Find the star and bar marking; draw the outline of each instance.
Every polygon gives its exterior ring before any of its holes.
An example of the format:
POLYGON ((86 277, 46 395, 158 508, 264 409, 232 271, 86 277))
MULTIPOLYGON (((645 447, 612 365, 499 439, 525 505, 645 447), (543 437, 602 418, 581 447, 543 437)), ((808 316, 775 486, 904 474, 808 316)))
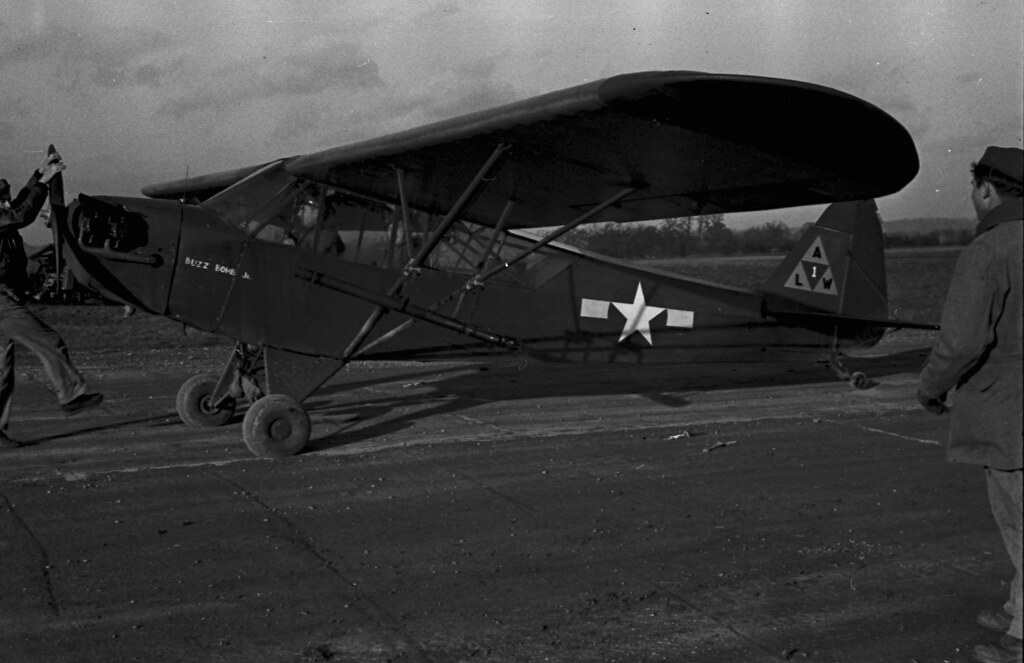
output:
POLYGON ((625 323, 619 339, 620 343, 635 333, 640 333, 648 343, 653 346, 650 323, 664 312, 667 313, 666 325, 670 327, 692 328, 694 324, 694 311, 651 306, 647 304, 642 284, 638 282, 633 302, 619 302, 582 298, 580 317, 608 319, 610 309, 613 305, 625 318, 625 323))

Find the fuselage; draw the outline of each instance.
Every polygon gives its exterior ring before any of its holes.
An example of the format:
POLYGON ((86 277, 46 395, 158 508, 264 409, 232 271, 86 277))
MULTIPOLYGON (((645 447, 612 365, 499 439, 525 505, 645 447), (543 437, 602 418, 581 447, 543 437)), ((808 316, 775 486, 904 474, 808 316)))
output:
MULTIPOLYGON (((402 276, 405 256, 400 241, 369 251, 370 236, 364 228, 340 256, 289 242, 263 239, 229 223, 208 206, 137 198, 81 198, 70 210, 68 228, 62 229, 64 244, 79 279, 110 297, 203 330, 223 334, 244 342, 318 356, 339 357, 377 305, 330 285, 342 282, 372 292, 387 293, 402 276), (88 235, 108 226, 116 241, 88 235)), ((870 328, 837 330, 835 325, 789 327, 765 314, 769 299, 759 292, 707 283, 600 257, 563 245, 550 245, 479 288, 467 289, 466 284, 479 269, 480 249, 489 238, 465 236, 461 245, 453 240, 403 288, 402 300, 518 341, 521 350, 555 361, 640 362, 684 362, 777 357, 780 352, 820 352, 832 341, 862 344, 878 337, 870 328)), ((419 323, 372 348, 366 358, 447 357, 491 353, 496 348, 480 340, 428 323, 419 323)), ((517 233, 504 233, 489 261, 493 264, 529 241, 517 233)), ((392 312, 380 326, 382 333, 401 324, 407 316, 392 312)), ((399 236, 383 228, 376 239, 399 236)))

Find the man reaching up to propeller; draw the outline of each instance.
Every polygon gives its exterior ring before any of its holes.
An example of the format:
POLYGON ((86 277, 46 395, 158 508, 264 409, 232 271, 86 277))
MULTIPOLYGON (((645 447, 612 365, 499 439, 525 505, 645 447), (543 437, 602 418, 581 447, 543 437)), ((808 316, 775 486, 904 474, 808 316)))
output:
POLYGON ((60 156, 55 153, 48 157, 41 170, 35 171, 27 184, 12 201, 8 182, 0 179, 0 450, 16 449, 25 445, 7 435, 10 409, 15 383, 14 341, 20 342, 39 357, 54 388, 62 409, 66 414, 74 414, 97 405, 103 400, 102 394, 90 392, 86 381, 71 362, 65 342, 58 333, 36 317, 25 305, 27 278, 27 257, 19 230, 33 223, 48 195, 50 180, 67 167, 60 156))

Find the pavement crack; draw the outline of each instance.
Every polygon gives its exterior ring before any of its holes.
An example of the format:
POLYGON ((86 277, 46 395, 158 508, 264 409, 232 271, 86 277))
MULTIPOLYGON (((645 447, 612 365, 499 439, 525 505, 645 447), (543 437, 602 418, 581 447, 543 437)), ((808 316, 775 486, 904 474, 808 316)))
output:
POLYGON ((291 534, 289 539, 292 543, 317 559, 331 572, 344 580, 344 575, 331 560, 324 556, 316 547, 311 539, 301 529, 285 516, 281 514, 279 510, 267 503, 257 495, 237 482, 221 474, 205 468, 204 473, 213 478, 228 485, 248 501, 274 516, 275 520, 284 524, 291 534))
POLYGON ((915 437, 863 425, 826 418, 820 418, 820 420, 837 425, 843 425, 867 432, 889 436, 924 444, 935 445, 942 445, 940 441, 915 437))
POLYGON ((54 615, 60 617, 61 609, 57 599, 49 569, 51 568, 48 551, 45 546, 16 510, 4 493, 0 491, 0 507, 7 514, 14 525, 23 531, 36 551, 38 559, 38 575, 41 579, 43 588, 47 598, 47 605, 54 615))
POLYGON ((208 476, 232 488, 236 493, 268 514, 289 532, 288 541, 301 550, 315 558, 321 565, 340 580, 349 591, 353 592, 368 609, 355 608, 363 613, 367 619, 390 632, 393 640, 397 640, 393 645, 403 660, 413 661, 419 663, 430 663, 429 658, 416 640, 407 631, 398 618, 369 595, 360 590, 357 583, 350 579, 339 566, 318 549, 313 539, 302 529, 258 495, 238 482, 206 467, 203 472, 208 476))
POLYGON ((540 521, 543 522, 542 512, 528 503, 504 493, 474 476, 465 472, 454 469, 448 466, 435 463, 435 466, 449 472, 454 476, 468 483, 474 484, 497 497, 531 513, 535 516, 541 516, 540 521))

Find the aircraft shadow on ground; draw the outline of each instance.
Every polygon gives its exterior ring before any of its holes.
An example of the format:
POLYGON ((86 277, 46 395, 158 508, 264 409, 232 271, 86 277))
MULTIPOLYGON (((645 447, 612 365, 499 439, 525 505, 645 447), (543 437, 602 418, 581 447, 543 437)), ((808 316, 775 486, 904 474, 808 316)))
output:
MULTIPOLYGON (((581 396, 639 395, 669 407, 686 408, 690 403, 686 394, 731 389, 812 384, 840 383, 834 373, 823 364, 812 361, 693 364, 560 364, 506 359, 480 364, 439 365, 435 364, 410 365, 407 371, 387 371, 376 377, 332 383, 305 402, 312 415, 332 418, 341 423, 339 431, 312 440, 306 451, 315 451, 361 443, 405 430, 425 418, 464 411, 485 402, 581 396), (344 394, 398 382, 409 385, 409 393, 386 393, 377 398, 345 402, 344 394), (409 413, 388 416, 403 409, 409 413)), ((850 369, 864 372, 876 385, 878 379, 892 374, 915 373, 921 369, 929 349, 919 348, 882 356, 850 358, 850 369)), ((88 432, 116 430, 143 424, 151 426, 181 425, 174 411, 153 416, 134 418, 72 431, 63 431, 33 439, 34 444, 50 442, 88 432)), ((239 425, 245 411, 239 410, 228 425, 239 425)))
POLYGON ((76 437, 86 434, 134 428, 144 424, 148 427, 164 427, 182 424, 176 413, 172 411, 156 415, 120 420, 115 422, 81 428, 77 427, 59 432, 25 440, 22 441, 32 445, 76 437))
MULTIPOLYGON (((640 395, 667 406, 683 408, 689 406, 688 393, 733 389, 832 383, 842 386, 835 373, 822 362, 808 361, 640 365, 577 364, 571 365, 532 362, 484 364, 430 369, 411 368, 409 373, 329 385, 306 403, 312 414, 337 418, 345 422, 340 431, 312 441, 307 450, 314 451, 360 443, 407 429, 423 418, 462 411, 484 402, 581 396, 640 395), (415 393, 387 395, 346 403, 337 401, 346 392, 402 381, 419 388, 415 393), (388 417, 397 410, 409 410, 408 414, 388 417), (371 424, 355 428, 366 421, 371 424)), ((852 357, 847 362, 849 369, 866 373, 869 379, 868 389, 876 387, 885 376, 919 372, 927 356, 928 348, 916 348, 882 356, 852 357)))

